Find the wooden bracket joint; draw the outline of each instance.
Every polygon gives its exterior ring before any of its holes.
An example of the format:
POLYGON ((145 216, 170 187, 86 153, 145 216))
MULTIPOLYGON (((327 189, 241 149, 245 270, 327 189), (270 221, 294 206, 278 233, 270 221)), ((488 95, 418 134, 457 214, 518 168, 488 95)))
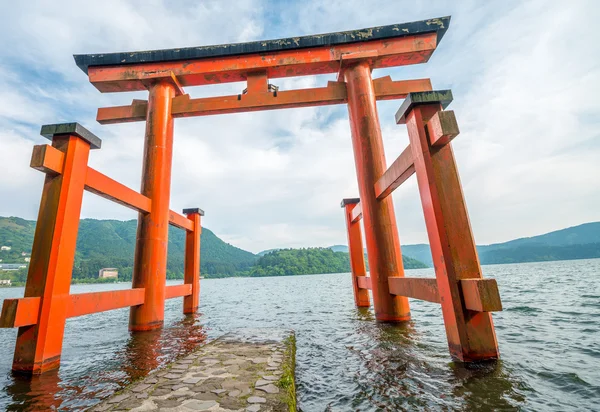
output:
POLYGON ((445 111, 439 111, 428 121, 426 126, 428 131, 431 146, 442 147, 451 141, 459 134, 459 130, 454 111, 450 110, 445 111))
MULTIPOLYGON (((180 96, 186 94, 182 86, 176 76, 171 70, 164 76, 152 78, 151 80, 142 80, 142 82, 148 90, 152 84, 156 84, 158 82, 163 82, 165 81, 173 85, 175 89, 176 96, 180 96)), ((132 107, 133 105, 136 103, 132 103, 132 107)))
POLYGON ((50 145, 35 145, 33 151, 30 166, 32 168, 45 173, 56 176, 62 173, 64 165, 64 153, 50 145))
POLYGON ((497 283, 495 279, 462 279, 460 282, 466 309, 478 312, 487 312, 502 311, 502 305, 498 288, 497 283))

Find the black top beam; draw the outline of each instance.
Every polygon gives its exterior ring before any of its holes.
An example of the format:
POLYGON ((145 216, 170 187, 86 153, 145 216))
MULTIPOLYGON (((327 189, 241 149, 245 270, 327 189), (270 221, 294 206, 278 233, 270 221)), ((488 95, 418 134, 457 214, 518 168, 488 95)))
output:
POLYGON ((199 214, 202 216, 204 216, 204 212, 202 209, 198 208, 186 208, 188 209, 183 209, 182 213, 186 215, 193 214, 199 214))
POLYGON ((400 37, 436 32, 438 45, 448 28, 450 21, 450 16, 427 20, 341 32, 264 41, 196 47, 157 50, 134 52, 125 52, 98 54, 88 54, 74 55, 75 63, 87 74, 89 66, 115 66, 131 64, 164 62, 249 54, 282 51, 324 46, 330 46, 400 37))
POLYGON ((413 107, 418 105, 433 104, 437 103, 441 104, 444 109, 452 102, 453 98, 451 90, 440 90, 436 91, 430 91, 409 93, 396 113, 395 118, 397 124, 406 124, 406 117, 413 107))
POLYGON ((54 136, 61 135, 75 135, 89 143, 92 149, 100 149, 102 143, 101 139, 80 124, 75 122, 71 123, 67 123, 43 125, 41 128, 40 134, 50 140, 52 140, 54 136))
POLYGON ((341 207, 343 208, 347 205, 351 204, 355 204, 360 203, 360 199, 358 198, 346 198, 341 200, 341 207))

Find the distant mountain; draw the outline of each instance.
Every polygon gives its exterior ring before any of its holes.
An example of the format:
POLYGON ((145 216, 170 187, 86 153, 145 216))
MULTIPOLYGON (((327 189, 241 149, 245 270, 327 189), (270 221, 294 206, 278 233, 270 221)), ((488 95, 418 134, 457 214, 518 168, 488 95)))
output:
POLYGON ((409 256, 422 262, 423 262, 430 267, 433 267, 433 263, 429 245, 427 244, 416 244, 412 245, 401 245, 401 250, 404 255, 409 256))
POLYGON ((344 245, 331 245, 333 246, 329 246, 328 248, 335 252, 341 252, 348 253, 348 246, 344 245))
MULTIPOLYGON (((106 267, 117 267, 121 281, 131 279, 137 227, 137 220, 122 221, 112 220, 81 219, 78 233, 75 265, 73 275, 74 279, 96 278, 99 269, 106 267)), ((201 274, 212 274, 232 275, 240 271, 247 271, 256 261, 258 256, 224 242, 208 229, 203 227, 201 238, 201 274)), ((0 251, 0 258, 4 263, 13 262, 23 262, 25 258, 22 254, 31 252, 35 227, 35 222, 15 217, 0 217, 0 245, 12 248, 8 251, 0 251)), ((183 272, 185 241, 184 231, 170 226, 169 231, 168 260, 167 265, 169 278, 180 277, 183 272)))
POLYGON ((520 238, 502 243, 480 246, 481 248, 493 250, 502 248, 504 249, 527 245, 563 246, 594 243, 600 243, 600 222, 591 222, 572 227, 567 228, 532 237, 520 238))
MULTIPOLYGON (((501 243, 477 246, 481 264, 511 263, 592 258, 600 257, 600 222, 592 222, 531 237, 517 239, 501 243)), ((404 255, 412 257, 429 265, 433 266, 429 245, 424 244, 416 245, 402 245, 402 251, 404 255)))
MULTIPOLYGON (((286 249, 273 249, 264 251, 257 255, 225 243, 207 228, 203 228, 201 240, 201 273, 209 277, 254 276, 290 274, 327 273, 334 271, 349 271, 346 245, 335 245, 328 248, 286 249)), ((478 246, 481 264, 509 263, 592 258, 600 257, 600 222, 593 222, 532 237, 517 239, 497 244, 478 246)), ((120 280, 131 280, 137 225, 136 219, 128 221, 81 219, 79 229, 73 278, 82 281, 97 278, 98 270, 105 267, 115 267, 119 269, 120 280)), ((26 263, 31 252, 35 227, 35 222, 15 217, 0 217, 0 255, 2 263, 26 263)), ((181 278, 183 271, 185 243, 184 231, 170 226, 167 271, 167 278, 181 278)), ((429 246, 424 244, 402 246, 404 267, 408 269, 433 266, 429 246)), ((27 274, 24 269, 10 275, 14 282, 23 282, 27 274)))

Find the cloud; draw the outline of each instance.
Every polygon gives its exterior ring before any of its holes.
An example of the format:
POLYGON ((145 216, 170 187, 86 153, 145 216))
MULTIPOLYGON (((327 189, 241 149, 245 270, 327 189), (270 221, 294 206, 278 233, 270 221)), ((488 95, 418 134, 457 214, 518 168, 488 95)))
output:
MULTIPOLYGON (((100 94, 74 64, 71 54, 152 49, 226 43, 345 30, 452 15, 451 27, 428 64, 374 71, 375 78, 389 74, 395 79, 430 77, 436 88, 452 88, 461 135, 453 142, 476 239, 481 244, 528 236, 600 218, 598 184, 600 149, 598 130, 600 104, 591 91, 600 89, 598 55, 592 51, 590 30, 600 11, 596 2, 447 2, 423 3, 373 0, 367 14, 363 0, 282 2, 250 0, 231 3, 219 1, 169 3, 165 1, 114 1, 99 2, 14 2, 6 6, 0 21, 0 36, 9 47, 0 48, 0 188, 0 215, 36 216, 43 176, 28 167, 32 145, 45 142, 38 134, 40 124, 77 120, 103 138, 103 149, 92 152, 90 165, 137 190, 140 185, 144 123, 104 126, 94 123, 96 108, 127 103, 146 94, 100 94)), ((205 225, 229 242, 252 251, 281 247, 324 246, 346 242, 344 223, 338 201, 358 194, 347 112, 344 106, 336 106, 182 119, 176 120, 171 208, 198 206, 206 210, 205 225)), ((414 177, 393 193, 402 244, 428 241, 414 177)), ((395 125, 392 118, 400 102, 382 102, 378 105, 388 165, 408 144, 405 127, 395 125)), ((136 213, 86 194, 82 215, 86 217, 130 219, 136 213)), ((282 89, 322 86, 335 75, 273 80, 282 89)), ((246 85, 237 83, 188 89, 193 97, 239 93, 246 85)))

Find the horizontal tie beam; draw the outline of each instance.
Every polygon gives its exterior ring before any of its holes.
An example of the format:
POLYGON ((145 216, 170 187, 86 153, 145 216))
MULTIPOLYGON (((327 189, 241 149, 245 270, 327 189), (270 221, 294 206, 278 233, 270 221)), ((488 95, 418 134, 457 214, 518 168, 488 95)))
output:
MULTIPOLYGON (((461 279, 460 284, 466 309, 476 312, 488 312, 501 311, 502 307, 496 279, 479 279, 461 279)), ((420 278, 394 277, 388 278, 390 293, 394 295, 398 295, 427 301, 435 303, 441 303, 436 278, 420 278)))
POLYGON ((361 203, 357 203, 354 207, 351 212, 351 222, 354 223, 361 219, 362 219, 362 208, 361 203))
POLYGON ((192 284, 181 284, 179 285, 169 285, 165 287, 165 298, 168 299, 187 296, 191 295, 192 291, 192 284))
POLYGON ((375 192, 377 199, 381 200, 388 196, 397 188, 411 176, 415 173, 414 163, 412 151, 410 146, 410 144, 392 164, 375 184, 375 192))
MULTIPOLYGON (((142 213, 149 213, 151 210, 151 200, 147 197, 112 179, 88 166, 86 173, 85 189, 90 192, 107 199, 142 213)), ((52 175, 57 175, 63 173, 64 153, 50 145, 35 145, 33 152, 30 167, 52 175)), ((170 224, 185 230, 190 231, 194 230, 194 225, 192 221, 174 211, 170 211, 169 216, 170 224)))
POLYGON ((67 308, 67 318, 77 317, 89 314, 140 305, 144 303, 145 297, 145 288, 136 288, 134 289, 86 293, 70 295, 70 301, 67 308))
POLYGON ((194 222, 186 217, 174 211, 170 210, 169 213, 169 218, 170 224, 181 229, 188 231, 194 231, 194 222))
MULTIPOLYGON (((173 99, 171 114, 174 118, 200 116, 268 110, 340 104, 348 102, 345 82, 328 82, 327 87, 272 92, 266 89, 260 92, 254 92, 250 90, 247 94, 192 99, 187 95, 178 96, 173 99)), ((377 101, 405 98, 408 93, 419 91, 428 91, 432 89, 430 79, 423 79, 399 81, 392 81, 390 75, 373 81, 377 101)), ((102 124, 109 124, 140 121, 146 120, 148 106, 146 101, 134 100, 132 105, 102 108, 98 109, 97 116, 97 121, 102 124)))
POLYGON ((437 282, 435 278, 421 278, 399 277, 390 277, 388 280, 390 292, 391 294, 396 295, 423 300, 435 303, 440 303, 440 295, 439 297, 437 282))
POLYGON ((140 212, 150 213, 151 209, 151 200, 126 186, 93 169, 88 166, 86 177, 85 188, 86 190, 99 196, 140 212))
MULTIPOLYGON (((140 305, 144 302, 144 294, 145 290, 141 288, 112 291, 77 294, 67 296, 66 318, 69 318, 116 309, 140 305)), ((0 318, 0 327, 5 328, 9 328, 33 325, 37 323, 39 314, 41 299, 40 297, 25 297, 27 298, 5 299, 4 301, 0 318)))

